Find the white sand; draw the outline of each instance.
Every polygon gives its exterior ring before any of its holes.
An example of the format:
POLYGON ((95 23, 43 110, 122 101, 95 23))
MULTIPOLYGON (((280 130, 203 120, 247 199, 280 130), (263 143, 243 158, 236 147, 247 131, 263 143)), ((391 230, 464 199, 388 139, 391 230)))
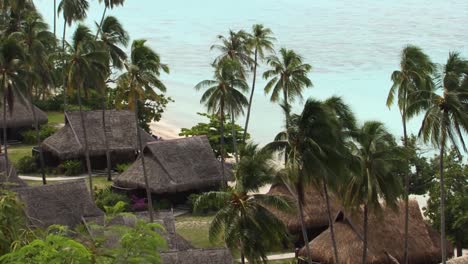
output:
POLYGON ((158 122, 151 122, 150 124, 150 128, 154 135, 157 135, 158 137, 162 137, 162 139, 173 139, 180 138, 182 137, 178 135, 180 132, 180 128, 170 123, 163 119, 158 122))

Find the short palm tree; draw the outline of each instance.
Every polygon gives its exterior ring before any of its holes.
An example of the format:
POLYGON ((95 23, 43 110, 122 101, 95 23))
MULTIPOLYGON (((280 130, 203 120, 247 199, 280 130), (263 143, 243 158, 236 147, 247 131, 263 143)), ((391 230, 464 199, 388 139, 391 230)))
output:
POLYGON ((382 123, 375 121, 368 121, 360 128, 355 132, 354 141, 349 141, 349 147, 351 152, 359 163, 359 170, 351 174, 349 181, 345 188, 346 191, 344 204, 349 207, 354 208, 359 208, 362 204, 364 208, 363 245, 362 264, 366 263, 367 259, 368 210, 377 211, 381 209, 381 199, 385 201, 387 206, 395 208, 398 200, 402 193, 402 184, 397 176, 393 173, 396 167, 401 165, 402 155, 401 150, 396 143, 394 137, 387 130, 382 123))
POLYGON ((58 14, 63 13, 64 24, 62 41, 62 50, 65 50, 65 45, 66 29, 67 25, 71 26, 73 22, 80 21, 86 18, 87 15, 87 11, 89 7, 89 2, 86 0, 61 0, 58 6, 58 14))
POLYGON ((278 102, 282 92, 283 99, 282 106, 285 111, 285 123, 287 128, 288 126, 290 111, 290 103, 294 102, 296 98, 302 99, 302 95, 304 88, 312 87, 312 82, 307 76, 312 68, 311 65, 303 63, 302 57, 293 51, 282 48, 280 51, 280 57, 274 55, 267 57, 267 62, 270 67, 263 75, 264 79, 270 79, 265 87, 265 93, 267 94, 271 93, 270 101, 274 102, 278 102))
POLYGON ((459 53, 455 52, 451 52, 446 63, 438 72, 436 78, 436 88, 429 100, 426 100, 429 106, 424 116, 419 134, 426 142, 431 141, 432 144, 440 149, 439 159, 441 204, 440 203, 441 227, 441 247, 442 263, 446 263, 445 217, 445 200, 444 177, 444 161, 445 148, 449 141, 459 154, 460 145, 466 152, 467 150, 464 140, 464 134, 466 135, 468 128, 468 60, 461 57, 459 53), (436 93, 441 90, 441 93, 436 93))
POLYGON ((253 76, 252 85, 247 112, 246 120, 244 128, 243 141, 245 143, 247 134, 250 117, 251 110, 255 88, 256 82, 257 71, 258 61, 265 59, 265 52, 273 52, 273 42, 275 39, 272 35, 271 29, 267 28, 260 24, 255 24, 252 28, 252 32, 249 37, 247 41, 247 45, 249 49, 253 51, 254 58, 253 61, 253 76))
POLYGON ((129 108, 135 112, 135 122, 138 146, 143 168, 143 174, 145 182, 146 192, 150 217, 150 221, 153 222, 153 209, 151 192, 149 185, 144 155, 143 154, 143 144, 141 138, 141 133, 138 122, 139 118, 138 110, 140 100, 144 100, 148 94, 152 95, 156 95, 155 88, 165 93, 166 87, 159 78, 161 71, 169 73, 169 67, 165 64, 161 63, 160 57, 156 52, 146 45, 146 40, 135 40, 132 44, 130 58, 125 64, 125 67, 127 71, 120 76, 118 81, 120 86, 128 87, 126 94, 129 108))
POLYGON ((72 44, 67 48, 71 51, 66 60, 65 71, 67 75, 64 93, 66 97, 68 93, 76 92, 79 106, 80 117, 84 140, 84 151, 89 181, 90 189, 93 190, 91 167, 89 152, 87 129, 85 123, 85 118, 83 113, 81 100, 82 90, 86 89, 85 84, 98 88, 103 86, 109 70, 108 65, 108 54, 102 47, 102 45, 98 45, 94 40, 90 30, 86 27, 82 25, 79 25, 74 33, 72 44))
POLYGON ((259 194, 252 194, 258 192, 259 188, 272 181, 275 173, 271 163, 271 153, 258 150, 257 145, 248 144, 241 151, 241 159, 237 166, 235 171, 236 185, 223 191, 214 191, 202 194, 195 202, 195 210, 207 205, 216 205, 220 208, 212 220, 209 230, 209 238, 211 242, 222 236, 227 247, 232 250, 240 250, 241 263, 245 263, 245 258, 251 263, 267 263, 266 254, 271 246, 280 244, 285 238, 287 233, 283 222, 267 209, 273 208, 283 211, 291 210, 290 203, 279 196, 259 194))
MULTIPOLYGON (((391 77, 393 84, 390 90, 387 100, 387 106, 392 107, 396 95, 398 108, 399 108, 403 127, 403 145, 408 148, 407 121, 416 115, 424 108, 424 104, 416 104, 416 102, 423 102, 418 98, 427 93, 420 93, 424 90, 431 89, 432 83, 432 75, 435 69, 435 65, 431 61, 429 57, 418 47, 410 45, 402 49, 400 64, 400 69, 393 72, 391 77)), ((409 174, 407 170, 405 172, 405 209, 404 262, 406 264, 408 263, 408 241, 409 211, 408 201, 409 193, 409 174)))
POLYGON ((242 67, 238 61, 227 59, 223 59, 215 67, 214 79, 202 81, 195 86, 196 90, 206 89, 202 96, 200 103, 204 104, 209 112, 220 115, 221 125, 221 140, 221 149, 222 185, 224 186, 226 183, 224 165, 225 154, 224 147, 224 127, 226 110, 235 109, 243 102, 246 103, 246 99, 243 93, 248 90, 248 85, 242 76, 242 67))

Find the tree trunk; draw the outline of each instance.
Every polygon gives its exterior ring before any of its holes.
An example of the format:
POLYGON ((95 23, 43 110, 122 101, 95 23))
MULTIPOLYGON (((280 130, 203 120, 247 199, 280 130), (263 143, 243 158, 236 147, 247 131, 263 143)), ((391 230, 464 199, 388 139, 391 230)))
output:
POLYGON ((439 162, 440 178, 440 213, 441 221, 440 225, 441 233, 441 250, 442 264, 446 264, 446 256, 445 223, 445 196, 444 173, 444 154, 445 150, 446 132, 445 120, 447 117, 447 112, 444 110, 442 113, 441 128, 441 132, 440 153, 439 158, 440 164, 439 162))
POLYGON ((367 248, 368 240, 367 242, 368 232, 368 207, 366 203, 364 206, 364 216, 363 239, 363 251, 362 260, 362 264, 366 264, 367 262, 367 248))
POLYGON ((302 202, 300 200, 300 195, 298 195, 297 203, 298 203, 299 214, 301 225, 302 233, 306 251, 307 256, 308 260, 308 263, 310 264, 314 263, 312 261, 311 253, 309 245, 309 241, 307 231, 305 224, 304 217, 302 202))
POLYGON ((337 264, 339 263, 338 253, 337 246, 335 238, 334 227, 334 223, 332 218, 331 217, 331 213, 329 197, 327 185, 324 181, 323 184, 323 186, 326 202, 328 218, 330 230, 331 238, 333 246, 335 262, 337 264))
POLYGON ((288 100, 288 92, 284 86, 283 84, 284 103, 285 111, 285 120, 286 130, 288 130, 289 126, 289 122, 290 112, 288 100))
POLYGON ((107 9, 107 5, 106 4, 102 15, 102 16, 99 26, 99 27, 96 34, 95 39, 96 41, 101 31, 101 29, 106 13, 107 9))
POLYGON ((62 52, 66 53, 65 52, 65 45, 66 39, 65 41, 66 34, 66 30, 67 24, 65 18, 64 19, 64 27, 63 32, 62 47, 62 52))
POLYGON ((94 199, 94 193, 92 179, 91 165, 89 153, 88 142, 87 133, 84 116, 82 109, 81 94, 81 87, 78 87, 77 92, 78 90, 77 96, 79 107, 80 116, 84 139, 85 157, 86 164, 88 176, 91 198, 94 199))
POLYGON ((54 17, 53 21, 54 25, 53 27, 54 29, 54 36, 56 39, 56 28, 57 20, 56 22, 57 14, 56 16, 57 9, 56 4, 56 0, 54 0, 54 13, 53 11, 54 17))
POLYGON ((463 248, 461 244, 457 244, 456 247, 456 255, 457 257, 461 257, 463 254, 462 249, 463 251, 463 248))
POLYGON ((237 139, 235 125, 234 111, 231 111, 231 116, 232 128, 233 146, 234 154, 236 163, 240 162, 239 161, 237 145, 237 139))
POLYGON ((30 90, 29 95, 29 102, 33 117, 34 122, 34 126, 36 134, 36 142, 39 153, 40 167, 43 185, 47 184, 46 180, 45 169, 45 165, 43 151, 41 144, 41 141, 39 128, 36 110, 35 109, 32 98, 32 90, 30 90))
MULTIPOLYGON (((409 221, 409 204, 410 182, 408 168, 409 170, 408 161, 406 158, 406 166, 407 164, 405 171, 405 191, 404 195, 405 209, 404 235, 404 251, 403 262, 404 264, 408 264, 408 243, 409 221)), ((406 122, 406 104, 404 104, 403 109, 402 115, 403 131, 403 137, 405 150, 407 150, 408 144, 408 140, 406 122)), ((405 102, 407 97, 407 96, 405 91, 405 102)))
POLYGON ((255 48, 254 62, 253 79, 251 94, 250 95, 249 102, 246 119, 243 136, 243 143, 245 144, 247 134, 248 126, 250 118, 251 108, 253 100, 254 93, 256 81, 257 65, 257 56, 258 58, 257 52, 258 54, 257 48, 255 48))
POLYGON ((102 121, 103 127, 104 139, 106 151, 107 171, 106 169, 107 175, 107 179, 108 181, 112 181, 111 169, 112 167, 111 160, 111 156, 109 146, 108 134, 106 132, 106 99, 105 92, 103 93, 102 106, 102 121))
MULTIPOLYGON (((3 99, 3 143, 4 147, 5 165, 5 172, 6 182, 10 181, 9 180, 10 174, 10 168, 8 160, 8 153, 7 132, 7 119, 6 115, 7 111, 7 99, 6 92, 4 92, 3 99)), ((6 77, 4 73, 3 76, 3 90, 6 91, 6 77)))
POLYGON ((224 143, 225 145, 224 136, 224 100, 222 100, 221 103, 221 114, 220 112, 221 118, 220 116, 221 128, 220 130, 221 134, 220 142, 221 148, 221 160, 222 178, 222 182, 221 186, 224 187, 226 187, 225 169, 224 150, 224 143))
POLYGON ((138 122, 138 99, 136 93, 134 97, 135 117, 136 127, 136 131, 138 146, 138 150, 141 158, 143 170, 143 174, 145 183, 146 194, 148 202, 148 210, 151 224, 154 220, 154 216, 152 198, 151 191, 149 185, 148 177, 146 169, 145 158, 143 152, 143 145, 141 137, 141 134, 138 122))
MULTIPOLYGON (((63 85, 64 101, 63 108, 64 114, 66 113, 67 103, 67 87, 66 83, 67 81, 66 76, 67 75, 63 74, 63 85)), ((65 44, 66 26, 66 21, 65 19, 63 33, 62 49, 63 55, 62 53, 63 59, 63 72, 65 73, 66 62, 65 61, 65 44)))

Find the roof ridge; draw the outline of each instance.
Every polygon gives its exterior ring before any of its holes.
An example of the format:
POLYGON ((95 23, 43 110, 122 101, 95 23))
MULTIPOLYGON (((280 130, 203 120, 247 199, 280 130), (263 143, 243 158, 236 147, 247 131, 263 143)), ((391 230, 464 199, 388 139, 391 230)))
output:
MULTIPOLYGON (((78 136, 74 128, 73 129, 73 125, 68 114, 68 111, 65 111, 64 114, 66 120, 68 120, 68 124, 72 131, 74 136, 77 143, 79 144, 81 150, 83 147, 83 146, 80 141, 78 136)), ((81 119, 81 116, 80 117, 81 119)))

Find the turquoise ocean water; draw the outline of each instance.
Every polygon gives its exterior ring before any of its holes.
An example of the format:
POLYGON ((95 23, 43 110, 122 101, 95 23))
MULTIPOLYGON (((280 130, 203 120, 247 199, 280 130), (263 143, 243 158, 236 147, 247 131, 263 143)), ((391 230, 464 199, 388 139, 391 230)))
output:
MULTIPOLYGON (((208 49, 216 42, 216 35, 227 33, 229 29, 250 29, 252 24, 261 23, 273 30, 277 39, 276 46, 297 50, 313 68, 310 76, 315 86, 306 92, 304 97, 323 99, 333 95, 342 96, 351 106, 361 122, 372 119, 382 120, 397 135, 401 135, 400 117, 396 109, 389 110, 384 103, 391 84, 389 74, 398 67, 400 50, 407 44, 419 45, 435 62, 443 63, 450 51, 459 51, 468 57, 468 0, 415 0, 411 1, 397 0, 363 0, 359 1, 341 0, 249 0, 226 1, 222 0, 203 0, 199 1, 185 0, 157 1, 153 0, 127 0, 125 6, 107 12, 119 18, 134 39, 144 38, 161 56, 163 61, 171 67, 171 74, 162 76, 168 88, 168 94, 176 101, 168 107, 163 119, 178 127, 189 127, 201 120, 195 113, 205 110, 199 102, 201 93, 192 89, 198 82, 212 77, 211 63, 217 52, 208 49)), ((265 144, 282 128, 283 116, 278 105, 269 102, 263 91, 265 81, 261 79, 257 85, 250 128, 254 141, 265 144)), ((53 0, 35 0, 36 5, 48 22, 52 25, 53 0)), ((103 6, 93 0, 86 24, 91 26, 101 18, 103 6)), ((409 125, 410 131, 416 134, 421 120, 416 118, 409 125)), ((64 20, 58 19, 58 31, 61 37, 64 20)), ((297 103, 294 110, 299 112, 301 104, 297 103)))

